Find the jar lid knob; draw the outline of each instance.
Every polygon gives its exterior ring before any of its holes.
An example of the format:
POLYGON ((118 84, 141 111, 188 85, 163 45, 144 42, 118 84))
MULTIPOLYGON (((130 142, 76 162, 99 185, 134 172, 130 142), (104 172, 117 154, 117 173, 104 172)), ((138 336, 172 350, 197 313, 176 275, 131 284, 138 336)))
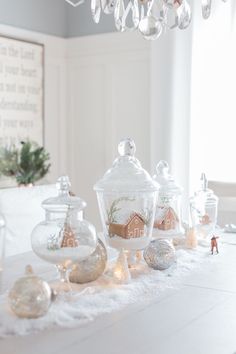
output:
POLYGON ((164 176, 168 176, 169 169, 169 165, 167 161, 163 160, 160 160, 156 167, 157 174, 160 175, 164 176))
POLYGON ((60 192, 62 193, 69 192, 71 185, 70 181, 68 176, 60 176, 57 181, 56 186, 59 191, 60 192))
POLYGON ((202 172, 201 177, 200 181, 201 179, 202 190, 206 191, 208 186, 208 181, 206 177, 205 173, 203 173, 202 172))
POLYGON ((135 141, 129 138, 127 138, 122 140, 121 140, 118 146, 118 151, 120 156, 134 156, 136 151, 136 147, 134 142, 135 141))

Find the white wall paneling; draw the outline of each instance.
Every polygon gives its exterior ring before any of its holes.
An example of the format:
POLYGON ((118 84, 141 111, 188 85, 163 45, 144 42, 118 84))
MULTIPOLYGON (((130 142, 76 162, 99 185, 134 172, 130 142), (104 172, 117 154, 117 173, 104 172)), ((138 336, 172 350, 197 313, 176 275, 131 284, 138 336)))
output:
POLYGON ((43 44, 45 48, 45 52, 44 69, 45 73, 44 92, 45 99, 44 116, 44 125, 45 147, 50 152, 52 164, 51 172, 47 179, 51 182, 54 181, 58 175, 67 171, 67 149, 67 125, 66 121, 67 79, 66 44, 66 40, 61 38, 46 35, 39 33, 28 31, 4 25, 0 25, 0 34, 21 39, 43 44))
POLYGON ((100 36, 94 36, 83 38, 68 39, 69 100, 70 112, 69 117, 70 143, 70 172, 75 190, 80 195, 88 202, 87 215, 95 224, 99 226, 99 218, 96 197, 92 188, 97 179, 101 177, 117 155, 117 144, 121 138, 129 136, 135 139, 137 147, 137 154, 146 169, 150 170, 150 145, 149 86, 149 76, 150 44, 133 33, 123 34, 114 33, 100 36))
POLYGON ((153 43, 143 40, 138 33, 114 33, 75 38, 63 39, 0 25, 0 33, 45 44, 45 144, 51 155, 53 165, 49 178, 49 182, 55 181, 58 175, 66 173, 71 177, 73 190, 88 202, 87 217, 99 227, 100 225, 96 198, 93 188, 95 181, 102 176, 117 154, 117 144, 121 138, 130 136, 136 141, 138 157, 146 169, 153 173, 155 166, 159 159, 167 159, 180 184, 186 187, 188 178, 188 105, 189 81, 188 76, 190 61, 190 32, 167 33, 157 41, 153 43))

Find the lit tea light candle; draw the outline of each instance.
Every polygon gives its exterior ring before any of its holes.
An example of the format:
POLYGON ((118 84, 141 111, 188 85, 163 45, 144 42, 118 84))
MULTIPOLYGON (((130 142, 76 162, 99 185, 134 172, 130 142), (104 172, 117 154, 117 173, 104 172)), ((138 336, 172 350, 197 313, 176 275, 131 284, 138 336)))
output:
POLYGON ((118 281, 120 283, 125 284, 129 282, 131 278, 126 255, 123 248, 121 250, 114 268, 113 273, 114 279, 118 281))
POLYGON ((186 246, 189 248, 196 248, 198 244, 197 235, 196 230, 194 228, 190 228, 187 232, 186 239, 186 246))

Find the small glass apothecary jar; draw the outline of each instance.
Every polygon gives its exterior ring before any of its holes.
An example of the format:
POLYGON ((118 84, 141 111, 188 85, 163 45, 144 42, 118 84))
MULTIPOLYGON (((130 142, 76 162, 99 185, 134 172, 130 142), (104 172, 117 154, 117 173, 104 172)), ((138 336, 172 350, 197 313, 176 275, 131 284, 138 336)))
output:
POLYGON ((48 198, 41 204, 46 213, 45 220, 37 225, 32 232, 31 239, 32 248, 36 255, 42 259, 57 266, 62 282, 68 282, 68 272, 75 263, 85 259, 93 253, 97 245, 97 238, 94 226, 87 221, 83 220, 81 211, 85 208, 86 204, 83 200, 70 194, 70 182, 67 176, 59 177, 57 184, 58 192, 58 197, 48 198))
POLYGON ((152 179, 148 172, 143 169, 139 161, 134 157, 136 149, 134 141, 128 138, 121 141, 118 146, 119 157, 116 158, 112 166, 94 186, 97 196, 104 234, 107 238, 108 244, 112 247, 118 249, 123 249, 131 251, 140 250, 144 249, 149 243, 151 238, 158 190, 158 185, 152 179))
POLYGON ((1 286, 1 274, 3 270, 4 265, 5 249, 5 243, 6 225, 4 216, 0 213, 0 288, 1 286))
POLYGON ((213 192, 212 190, 208 189, 208 182, 204 173, 202 173, 200 181, 201 181, 201 189, 193 194, 195 195, 190 198, 190 213, 192 225, 197 231, 198 237, 203 238, 211 234, 215 229, 217 222, 218 198, 213 192))
POLYGON ((154 225, 153 233, 153 237, 168 238, 172 239, 180 236, 184 235, 184 230, 182 226, 182 195, 183 189, 175 181, 172 175, 169 174, 169 166, 167 162, 161 159, 157 165, 156 169, 156 173, 153 178, 160 186, 159 194, 156 211, 154 225))

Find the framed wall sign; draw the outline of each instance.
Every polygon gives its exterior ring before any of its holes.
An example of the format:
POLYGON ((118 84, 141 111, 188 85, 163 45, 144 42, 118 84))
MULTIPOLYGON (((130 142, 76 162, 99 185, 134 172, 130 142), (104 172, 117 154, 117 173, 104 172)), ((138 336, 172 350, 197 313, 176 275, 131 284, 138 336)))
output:
POLYGON ((44 81, 44 46, 40 44, 34 43, 12 38, 5 37, 0 35, 0 146, 9 146, 13 144, 18 145, 20 141, 28 139, 32 140, 43 146, 43 129, 44 101, 43 85, 44 81))

